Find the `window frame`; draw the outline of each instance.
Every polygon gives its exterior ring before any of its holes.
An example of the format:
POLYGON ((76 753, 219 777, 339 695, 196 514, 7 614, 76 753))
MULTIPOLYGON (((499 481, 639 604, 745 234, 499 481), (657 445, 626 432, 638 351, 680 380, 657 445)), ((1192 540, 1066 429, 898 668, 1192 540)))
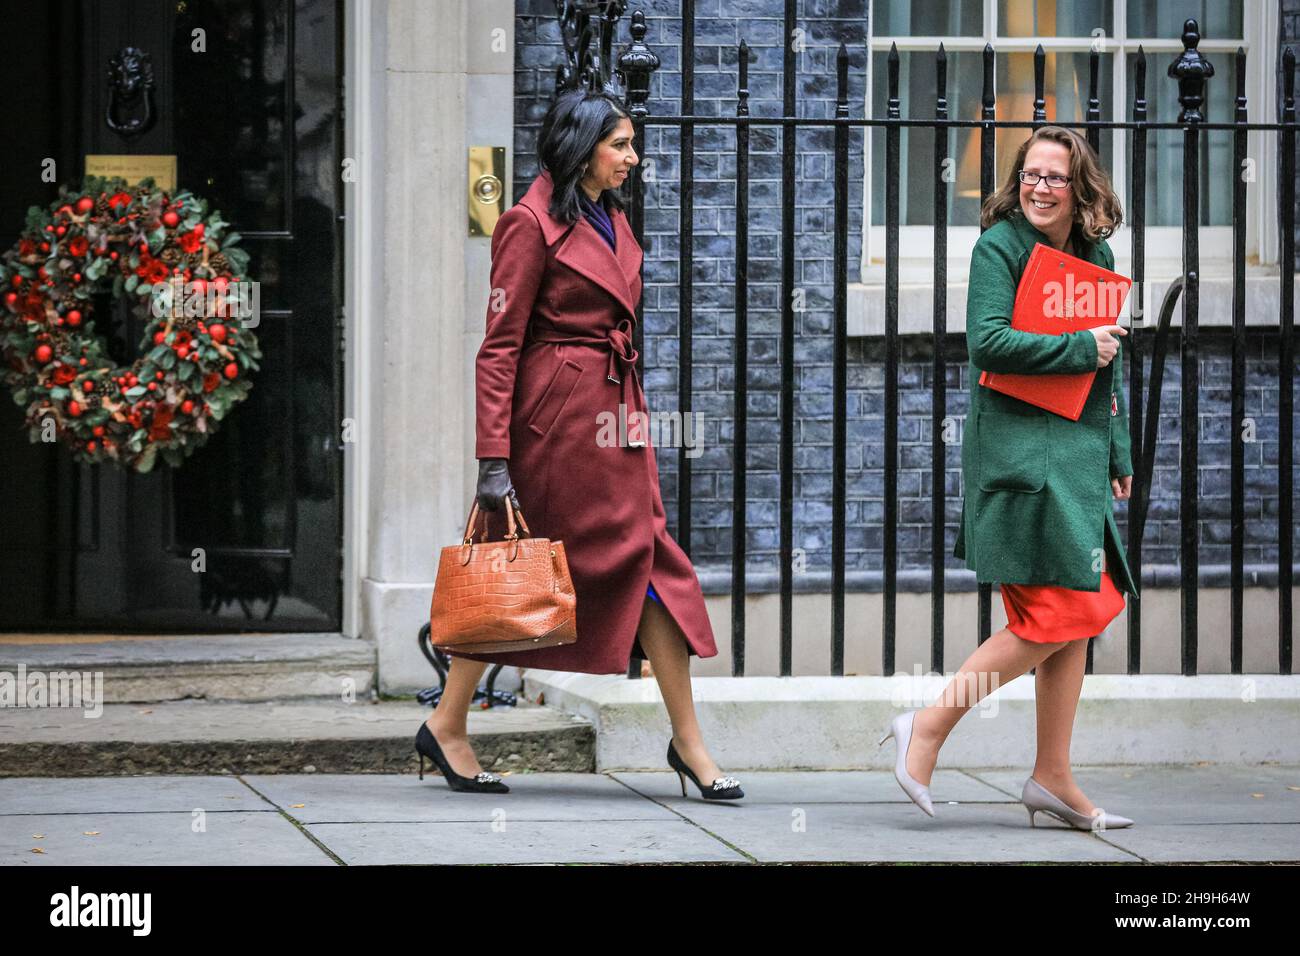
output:
MULTIPOLYGON (((873 57, 878 53, 887 55, 892 43, 901 51, 934 53, 942 41, 946 52, 981 52, 987 42, 997 54, 1033 52, 1040 42, 1046 51, 1088 52, 1095 42, 1090 37, 998 37, 997 0, 983 0, 984 35, 965 37, 877 37, 874 32, 875 3, 869 4, 864 116, 869 116, 873 97, 873 57)), ((1270 0, 1243 0, 1242 39, 1202 39, 1197 48, 1216 61, 1235 55, 1238 45, 1246 51, 1246 92, 1250 122, 1270 122, 1276 119, 1277 103, 1273 72, 1264 70, 1264 56, 1276 48, 1279 35, 1278 5, 1270 0)), ((1266 198, 1275 194, 1278 178, 1276 149, 1267 149, 1270 134, 1264 131, 1247 132, 1247 156, 1255 160, 1256 181, 1247 186, 1245 259, 1253 266, 1278 268, 1280 251, 1279 232, 1273 203, 1266 198)), ((1127 85, 1126 57, 1140 43, 1148 57, 1147 94, 1171 82, 1164 74, 1168 64, 1183 48, 1180 38, 1147 40, 1127 38, 1127 4, 1141 0, 1113 0, 1112 34, 1101 39, 1111 59, 1114 104, 1123 104, 1123 120, 1131 121, 1131 93, 1127 85)), ((869 128, 864 139, 863 237, 859 281, 874 286, 885 282, 886 226, 872 224, 872 137, 869 128)), ((926 282, 933 272, 934 226, 899 224, 899 262, 901 278, 926 282)), ((1182 226, 1146 226, 1147 275, 1181 272, 1182 226), (1158 254, 1173 249, 1173 256, 1158 254)), ((1232 226, 1200 226, 1199 241, 1203 272, 1230 271, 1232 260, 1232 226)), ((948 265, 950 278, 960 282, 968 272, 970 251, 981 232, 978 226, 948 226, 948 265)), ((1115 136, 1108 164, 1114 181, 1124 182, 1129 164, 1129 136, 1115 136)), ((1117 271, 1123 272, 1131 262, 1132 237, 1128 221, 1107 241, 1115 254, 1117 271)))

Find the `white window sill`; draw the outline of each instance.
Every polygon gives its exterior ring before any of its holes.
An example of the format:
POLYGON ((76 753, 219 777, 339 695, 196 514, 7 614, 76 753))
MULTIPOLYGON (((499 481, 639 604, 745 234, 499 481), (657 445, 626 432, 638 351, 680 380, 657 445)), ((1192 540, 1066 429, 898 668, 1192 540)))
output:
MULTIPOLYGON (((900 263, 898 317, 898 334, 926 334, 933 332, 933 266, 919 264, 906 267, 900 263)), ((851 336, 884 336, 885 319, 884 266, 878 268, 879 280, 875 281, 876 266, 867 271, 873 281, 847 284, 847 334, 851 336)), ((1246 265, 1245 324, 1251 327, 1278 327, 1280 311, 1280 271, 1277 266, 1246 265)), ((1199 327, 1232 326, 1232 279, 1230 262, 1203 262, 1200 290, 1199 327)), ((967 293, 968 261, 949 263, 947 290, 947 332, 964 334, 967 293)), ((1167 289, 1180 273, 1178 266, 1148 262, 1144 302, 1146 325, 1154 329, 1159 317, 1159 310, 1167 289)), ((1125 303, 1121 325, 1132 323, 1133 293, 1125 303)), ((1182 305, 1181 296, 1170 321, 1173 326, 1181 326, 1182 305)), ((1116 272, 1131 274, 1128 260, 1116 260, 1116 272)), ((1300 280, 1294 287, 1300 292, 1300 280)))

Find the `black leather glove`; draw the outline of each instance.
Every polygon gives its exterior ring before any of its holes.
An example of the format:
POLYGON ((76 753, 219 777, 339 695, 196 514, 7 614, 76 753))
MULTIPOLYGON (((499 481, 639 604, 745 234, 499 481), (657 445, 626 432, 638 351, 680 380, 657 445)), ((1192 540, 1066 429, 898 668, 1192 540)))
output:
POLYGON ((479 460, 479 473, 477 487, 477 497, 479 506, 482 510, 494 512, 500 510, 504 496, 509 493, 512 507, 518 511, 519 505, 507 468, 507 459, 499 458, 485 458, 479 460))

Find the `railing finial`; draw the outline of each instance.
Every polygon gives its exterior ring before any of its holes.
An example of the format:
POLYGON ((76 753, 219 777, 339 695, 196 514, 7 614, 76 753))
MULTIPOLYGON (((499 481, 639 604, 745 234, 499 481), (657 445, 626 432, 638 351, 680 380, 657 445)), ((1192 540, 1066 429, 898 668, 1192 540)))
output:
POLYGON ((648 115, 647 104, 651 74, 660 67, 660 59, 644 42, 647 27, 644 13, 638 9, 632 16, 631 29, 632 39, 618 59, 620 72, 626 80, 626 99, 630 113, 637 119, 643 119, 648 115))
POLYGON ((1205 120, 1201 110, 1204 99, 1205 81, 1214 75, 1213 65, 1196 48, 1201 38, 1199 27, 1195 18, 1185 20, 1182 36, 1184 51, 1168 68, 1167 75, 1178 80, 1180 103, 1182 107, 1178 123, 1199 123, 1205 120))

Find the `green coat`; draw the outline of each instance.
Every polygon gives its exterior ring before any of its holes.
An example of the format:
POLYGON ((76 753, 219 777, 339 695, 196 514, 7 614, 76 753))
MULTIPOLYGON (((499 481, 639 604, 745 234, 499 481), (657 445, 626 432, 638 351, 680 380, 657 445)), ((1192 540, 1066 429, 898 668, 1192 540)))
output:
MULTIPOLYGON (((1114 519, 1110 478, 1133 474, 1122 371, 1122 349, 1097 375, 1077 423, 978 384, 981 370, 1011 373, 1080 373, 1096 369, 1097 340, 1087 329, 1054 337, 1011 330, 1010 317, 1016 290, 1034 242, 1051 242, 1017 210, 982 233, 972 252, 966 322, 970 369, 970 401, 962 441, 964 495, 961 524, 954 551, 982 582, 1049 584, 1084 591, 1100 591, 1102 548, 1117 588, 1139 596, 1114 519)), ((1083 258, 1113 270, 1114 256, 1105 240, 1090 244, 1075 228, 1074 247, 1083 258)))

